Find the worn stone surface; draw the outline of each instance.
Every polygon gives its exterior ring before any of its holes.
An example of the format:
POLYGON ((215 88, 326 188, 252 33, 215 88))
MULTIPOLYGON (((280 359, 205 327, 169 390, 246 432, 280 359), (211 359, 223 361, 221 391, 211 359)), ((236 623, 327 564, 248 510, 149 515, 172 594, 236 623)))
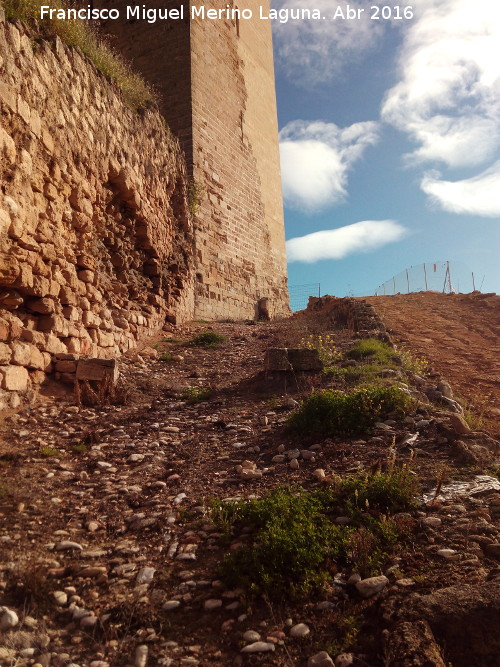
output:
POLYGON ((149 110, 140 115, 125 105, 120 93, 80 53, 58 41, 56 50, 47 42, 39 41, 34 50, 35 36, 20 23, 0 22, 0 61, 10 65, 2 71, 0 150, 0 178, 4 186, 0 198, 0 322, 2 388, 23 391, 33 382, 44 379, 40 374, 50 372, 51 355, 68 352, 112 359, 134 346, 137 340, 160 329, 166 318, 187 319, 193 316, 192 261, 192 232, 187 203, 187 174, 180 148, 157 111, 149 110))
POLYGON ((384 644, 385 652, 385 667, 446 667, 440 651, 433 634, 427 622, 421 620, 416 622, 403 622, 391 631, 386 632, 384 644))

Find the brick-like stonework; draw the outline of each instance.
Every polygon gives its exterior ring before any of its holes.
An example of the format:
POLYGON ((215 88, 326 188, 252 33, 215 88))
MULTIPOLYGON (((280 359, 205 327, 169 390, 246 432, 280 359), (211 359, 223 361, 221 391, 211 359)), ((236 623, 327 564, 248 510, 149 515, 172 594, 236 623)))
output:
POLYGON ((192 231, 188 212, 186 167, 176 139, 171 136, 160 114, 152 110, 140 115, 126 107, 119 92, 76 50, 68 48, 58 40, 51 44, 37 39, 21 23, 0 20, 0 382, 0 408, 15 403, 17 394, 41 383, 52 368, 53 355, 68 353, 85 354, 106 359, 117 356, 136 344, 137 339, 159 329, 167 318, 190 319, 193 314, 192 231))
MULTIPOLYGON (((283 215, 278 146, 278 135, 270 22, 258 19, 261 0, 245 0, 240 6, 254 10, 254 19, 237 21, 227 20, 191 19, 189 7, 203 3, 177 0, 154 0, 147 3, 148 8, 185 7, 185 20, 168 20, 150 24, 145 21, 108 21, 105 28, 113 40, 114 46, 124 53, 160 93, 162 110, 171 128, 179 138, 186 155, 189 170, 200 193, 200 204, 195 217, 196 278, 195 291, 195 312, 197 317, 209 319, 256 317, 258 299, 267 298, 270 317, 289 314, 283 215)), ((126 0, 99 0, 96 5, 119 8, 125 16, 126 0)), ((218 0, 213 0, 205 6, 216 9, 239 4, 218 0)))

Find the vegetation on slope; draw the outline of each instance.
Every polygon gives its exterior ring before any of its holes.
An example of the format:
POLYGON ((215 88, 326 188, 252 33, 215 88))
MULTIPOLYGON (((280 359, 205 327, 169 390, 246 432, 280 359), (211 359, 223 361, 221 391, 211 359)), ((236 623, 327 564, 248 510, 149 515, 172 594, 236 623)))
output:
MULTIPOLYGON (((42 37, 50 39, 57 36, 68 45, 79 48, 89 59, 101 73, 113 81, 122 92, 127 105, 136 111, 143 108, 154 101, 154 95, 142 77, 132 71, 127 63, 106 44, 89 24, 80 20, 64 19, 40 19, 40 7, 47 4, 45 0, 3 0, 6 17, 10 19, 18 19, 28 24, 37 30, 42 37)), ((64 0, 53 0, 50 5, 52 9, 65 8, 70 4, 64 0)))

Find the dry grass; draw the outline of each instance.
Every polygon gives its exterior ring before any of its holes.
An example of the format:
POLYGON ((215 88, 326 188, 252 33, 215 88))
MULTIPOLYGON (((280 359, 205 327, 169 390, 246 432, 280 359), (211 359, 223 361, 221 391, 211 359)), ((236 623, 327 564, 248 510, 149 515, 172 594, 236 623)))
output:
MULTIPOLYGON (((155 96, 142 77, 132 71, 129 65, 105 43, 95 30, 86 22, 79 20, 63 20, 55 18, 40 20, 40 7, 47 4, 46 0, 3 0, 6 16, 10 19, 18 19, 32 26, 45 38, 51 38, 57 36, 68 45, 79 48, 89 59, 101 73, 113 81, 118 88, 122 91, 124 99, 128 106, 135 110, 139 110, 146 107, 155 101, 155 96)), ((49 6, 54 9, 64 9, 70 4, 63 0, 53 0, 49 6)))

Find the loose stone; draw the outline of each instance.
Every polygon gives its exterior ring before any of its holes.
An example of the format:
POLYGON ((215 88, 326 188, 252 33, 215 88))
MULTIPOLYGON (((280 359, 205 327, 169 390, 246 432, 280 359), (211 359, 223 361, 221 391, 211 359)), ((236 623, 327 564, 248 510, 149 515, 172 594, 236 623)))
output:
POLYGON ((308 626, 303 623, 299 623, 292 627, 290 631, 290 636, 294 638, 301 638, 305 637, 310 634, 310 630, 308 626))
POLYGON ((388 578, 382 574, 381 576, 373 577, 362 580, 356 583, 356 588, 361 597, 366 598, 370 597, 383 590, 388 583, 388 578))
POLYGON ((223 601, 219 599, 210 599, 205 601, 204 606, 205 610, 210 611, 212 611, 221 608, 223 604, 223 601))
POLYGON ((247 630, 243 635, 243 637, 244 641, 249 642, 257 642, 261 639, 261 635, 257 632, 253 630, 247 630))
POLYGON ((244 647, 241 651, 243 653, 260 653, 271 652, 275 651, 275 644, 270 642, 265 642, 259 641, 248 645, 244 647))
POLYGON ((310 657, 308 661, 308 667, 334 667, 334 663, 332 659, 326 651, 322 651, 310 657))

